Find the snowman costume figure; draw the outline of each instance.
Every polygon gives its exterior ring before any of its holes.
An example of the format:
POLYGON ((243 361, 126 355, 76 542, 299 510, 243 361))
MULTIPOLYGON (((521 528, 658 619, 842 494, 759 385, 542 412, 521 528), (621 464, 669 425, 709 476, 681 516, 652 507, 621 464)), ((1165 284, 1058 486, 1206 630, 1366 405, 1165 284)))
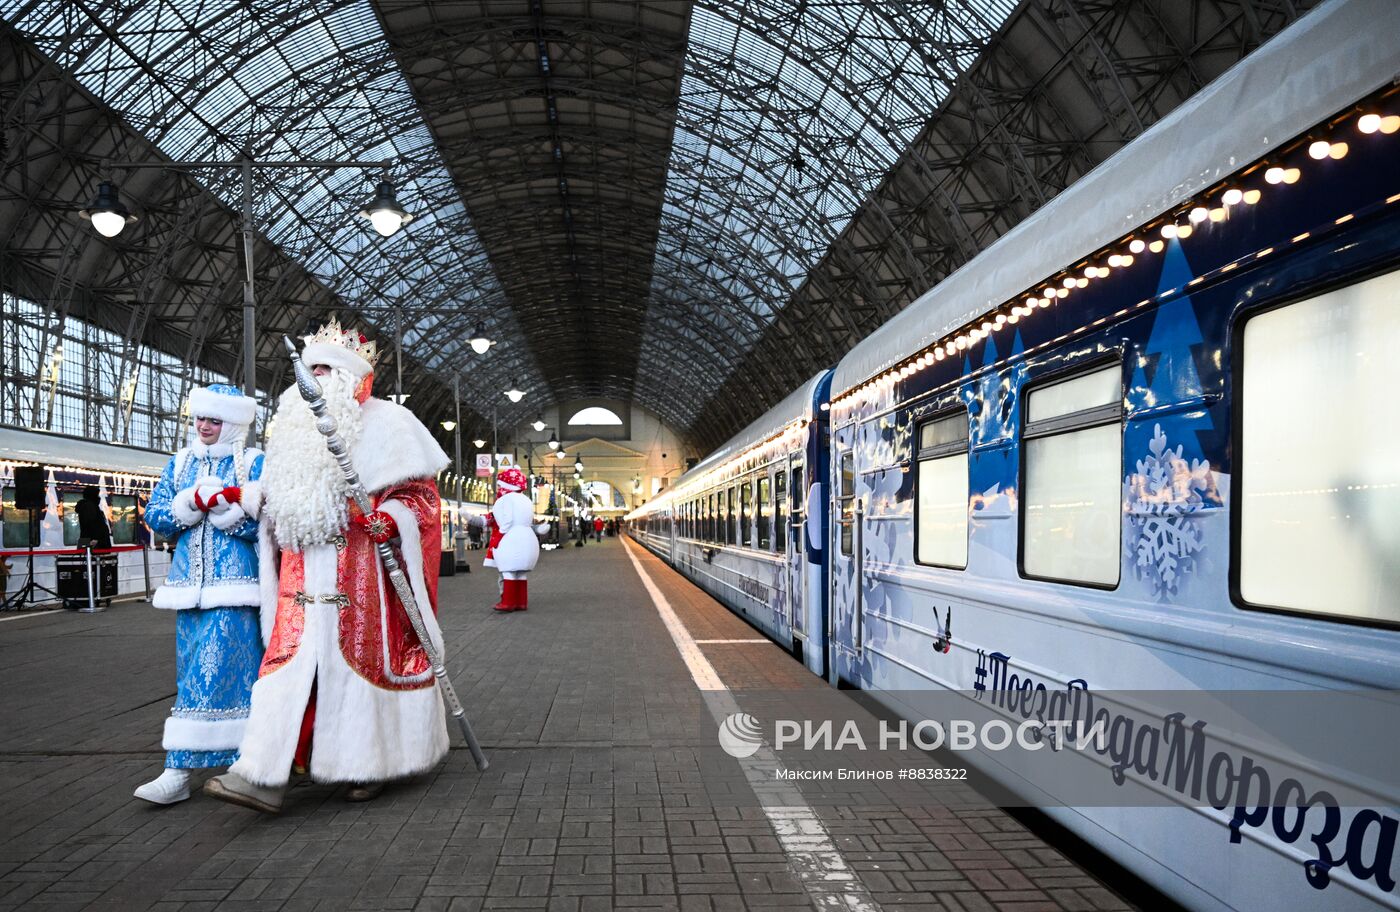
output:
POLYGON ((234 762, 249 714, 251 692, 265 646, 260 632, 257 538, 263 454, 243 445, 257 405, 233 386, 217 384, 190 393, 190 410, 194 417, 190 444, 173 455, 153 490, 144 520, 154 532, 175 542, 169 574, 151 601, 156 608, 176 611, 176 700, 164 727, 165 770, 160 777, 135 789, 135 797, 164 806, 189 798, 190 769, 226 766, 234 762))
POLYGON ((501 471, 497 478, 498 497, 492 508, 491 517, 501 536, 492 549, 494 563, 502 578, 501 600, 494 606, 495 610, 504 612, 527 610, 527 575, 534 568, 539 556, 538 538, 533 527, 533 504, 523 492, 527 486, 526 478, 519 468, 511 467, 501 471))

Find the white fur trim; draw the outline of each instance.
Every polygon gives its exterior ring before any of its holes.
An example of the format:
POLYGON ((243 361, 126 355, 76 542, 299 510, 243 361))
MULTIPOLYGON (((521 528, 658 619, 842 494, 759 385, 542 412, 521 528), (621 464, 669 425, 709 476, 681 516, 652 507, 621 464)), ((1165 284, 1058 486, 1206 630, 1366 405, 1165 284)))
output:
MULTIPOLYGON (((252 783, 273 788, 285 785, 312 682, 317 684, 317 711, 313 737, 311 776, 323 782, 375 782, 411 776, 434 767, 446 754, 449 745, 445 710, 436 686, 404 691, 387 690, 372 685, 347 665, 340 650, 338 612, 332 605, 307 605, 305 629, 297 652, 286 665, 258 679, 253 688, 251 713, 240 749, 240 758, 230 769, 252 783)), ((306 591, 335 592, 335 561, 332 546, 315 546, 306 553, 306 591), (331 549, 329 561, 312 558, 314 550, 331 549)))
POLYGON ((309 367, 318 364, 345 370, 351 374, 358 380, 372 372, 372 365, 362 357, 343 346, 322 342, 307 342, 301 353, 301 361, 309 367))
POLYGON ((367 491, 374 492, 413 479, 431 479, 450 464, 450 460, 430 432, 416 416, 406 408, 389 401, 371 398, 362 405, 363 431, 353 450, 353 463, 367 491))
MULTIPOLYGON (((186 449, 195 458, 207 458, 220 459, 234 454, 236 448, 234 443, 226 442, 211 444, 205 444, 198 440, 197 435, 186 449)), ((242 438, 240 437, 238 443, 242 444, 242 438)))
POLYGON ((215 720, 203 720, 171 717, 166 719, 162 744, 164 751, 181 750, 204 751, 232 750, 239 747, 247 722, 247 718, 231 718, 215 720))
POLYGON ((205 513, 197 509, 194 504, 195 487, 190 487, 176 493, 172 499, 171 505, 172 513, 179 522, 187 527, 193 527, 205 519, 205 513))
MULTIPOLYGON (((301 647, 286 665, 257 679, 251 691, 251 710, 239 748, 241 756, 229 769, 254 785, 275 788, 285 786, 289 778, 290 766, 299 736, 301 722, 316 675, 316 649, 307 643, 307 635, 313 632, 313 620, 309 616, 301 647)), ((321 745, 313 743, 313 757, 321 745)))
POLYGON ((260 630, 264 648, 268 647, 275 620, 279 590, 279 561, 280 555, 275 543, 270 523, 259 524, 257 547, 258 551, 259 596, 256 602, 260 609, 260 630))
POLYGON ((211 513, 209 520, 214 527, 222 531, 227 532, 234 528, 247 519, 247 515, 238 503, 233 503, 228 505, 226 509, 218 512, 211 513))
POLYGON ((159 609, 182 610, 201 608, 242 607, 258 605, 259 588, 256 584, 239 583, 224 585, 206 585, 201 588, 193 585, 161 585, 152 597, 152 606, 159 609))
POLYGON ((192 609, 198 607, 200 596, 200 589, 194 585, 180 586, 174 586, 167 584, 159 587, 152 597, 152 606, 158 609, 179 610, 192 609))
POLYGON ((253 422, 256 412, 256 401, 248 396, 238 396, 216 393, 206 388, 193 388, 189 395, 190 414, 195 417, 217 418, 223 421, 247 427, 253 422))
POLYGON ((251 480, 242 485, 240 491, 240 506, 248 517, 256 520, 260 512, 263 498, 263 490, 261 482, 257 480, 251 480))
POLYGON ((199 602, 200 608, 241 607, 257 605, 260 594, 259 585, 251 583, 241 583, 230 585, 216 585, 203 587, 199 602))
MULTIPOLYGON (((378 508, 392 517, 397 525, 401 543, 400 556, 403 568, 420 609, 423 621, 435 650, 440 657, 445 655, 444 641, 439 624, 429 602, 425 580, 425 569, 417 518, 407 506, 396 500, 389 499, 383 502, 378 508)), ((383 637, 385 652, 385 671, 391 680, 402 682, 428 680, 433 675, 430 667, 421 675, 405 678, 394 675, 388 663, 387 648, 387 637, 383 637)), ((393 586, 379 564, 378 569, 381 593, 381 632, 386 624, 387 605, 382 595, 393 586)))

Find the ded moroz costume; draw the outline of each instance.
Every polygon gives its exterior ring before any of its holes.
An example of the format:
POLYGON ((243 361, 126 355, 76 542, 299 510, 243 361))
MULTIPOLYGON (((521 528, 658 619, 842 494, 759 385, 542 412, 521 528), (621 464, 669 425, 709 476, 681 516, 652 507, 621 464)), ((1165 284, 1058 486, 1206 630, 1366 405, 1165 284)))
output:
POLYGON ((152 531, 176 542, 168 575, 151 600, 156 608, 176 610, 177 695, 164 729, 165 773, 135 790, 136 797, 159 804, 170 804, 189 797, 189 769, 229 765, 234 759, 249 715, 250 693, 264 649, 259 630, 258 554, 259 480, 264 458, 260 451, 243 446, 255 413, 255 402, 231 386, 218 384, 191 391, 189 408, 196 419, 189 444, 171 458, 153 491, 144 516, 152 531), (201 441, 199 426, 217 436, 215 442, 201 441))
POLYGON ((348 482, 316 427, 316 419, 294 386, 282 395, 268 435, 260 552, 262 559, 262 624, 270 642, 252 693, 252 711, 236 764, 204 786, 212 796, 265 811, 277 811, 294 762, 317 781, 351 783, 351 799, 372 798, 386 781, 423 772, 441 760, 449 748, 444 709, 427 656, 376 553, 376 543, 398 539, 402 565, 431 637, 441 650, 441 634, 435 619, 440 546, 438 493, 434 479, 449 461, 426 427, 403 406, 370 397, 376 346, 332 322, 307 340, 302 359, 319 376, 323 396, 375 508, 366 516, 347 498, 348 482))
POLYGON ((497 478, 498 497, 492 508, 491 517, 501 534, 493 549, 495 565, 502 577, 502 592, 500 600, 494 607, 497 611, 523 611, 527 609, 527 575, 534 568, 539 556, 538 538, 533 527, 533 504, 523 492, 528 484, 521 469, 512 466, 501 471, 497 478))

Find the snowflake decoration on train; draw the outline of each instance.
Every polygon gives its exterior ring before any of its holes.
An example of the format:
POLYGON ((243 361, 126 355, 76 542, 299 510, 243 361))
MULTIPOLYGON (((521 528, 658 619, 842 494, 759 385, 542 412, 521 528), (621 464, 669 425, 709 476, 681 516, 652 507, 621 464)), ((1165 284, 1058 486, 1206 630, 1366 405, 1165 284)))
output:
POLYGON ((1171 450, 1160 425, 1155 425, 1148 456, 1136 462, 1136 472, 1129 474, 1124 482, 1124 495, 1134 535, 1125 542, 1137 578, 1150 586, 1155 597, 1163 599, 1176 595, 1183 576, 1195 568, 1196 556, 1204 548, 1204 535, 1192 516, 1218 502, 1208 460, 1184 460, 1182 444, 1171 450))

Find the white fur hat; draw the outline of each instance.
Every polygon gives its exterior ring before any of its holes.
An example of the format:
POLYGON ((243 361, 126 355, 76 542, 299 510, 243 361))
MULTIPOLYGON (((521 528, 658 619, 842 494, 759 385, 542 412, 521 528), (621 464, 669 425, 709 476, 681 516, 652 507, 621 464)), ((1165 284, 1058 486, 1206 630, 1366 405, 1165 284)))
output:
POLYGON ((205 388, 193 388, 189 394, 190 414, 197 418, 215 418, 222 421, 246 427, 253 423, 256 412, 256 403, 253 398, 243 395, 238 388, 225 384, 213 384, 205 388))

